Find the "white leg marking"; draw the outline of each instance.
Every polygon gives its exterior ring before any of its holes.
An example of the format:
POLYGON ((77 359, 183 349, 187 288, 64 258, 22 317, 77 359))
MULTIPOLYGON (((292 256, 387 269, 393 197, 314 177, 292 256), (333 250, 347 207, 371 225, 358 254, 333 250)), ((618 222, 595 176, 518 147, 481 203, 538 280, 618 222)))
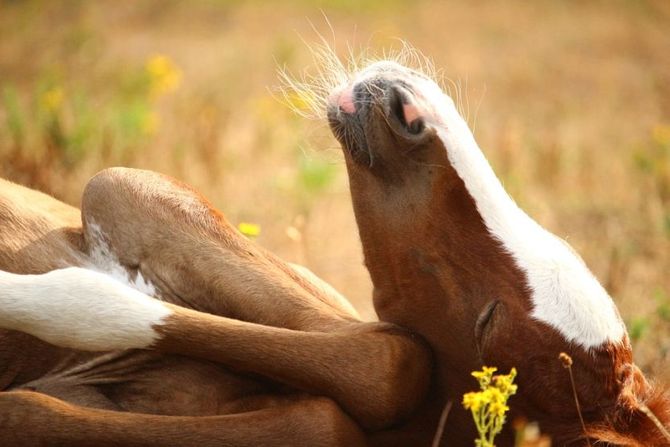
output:
POLYGON ((159 336, 153 328, 173 312, 164 304, 101 273, 85 269, 73 267, 54 271, 39 275, 18 275, 0 271, 0 327, 25 332, 58 346, 95 351, 149 347, 159 336))

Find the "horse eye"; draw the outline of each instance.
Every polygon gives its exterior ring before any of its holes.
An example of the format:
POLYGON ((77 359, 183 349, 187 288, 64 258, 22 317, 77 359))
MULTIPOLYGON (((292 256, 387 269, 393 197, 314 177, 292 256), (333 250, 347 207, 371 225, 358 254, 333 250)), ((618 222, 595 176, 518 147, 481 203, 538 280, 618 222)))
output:
POLYGON ((501 302, 498 300, 491 300, 484 308, 477 319, 475 326, 475 340, 479 351, 482 352, 484 338, 492 320, 496 309, 501 302))

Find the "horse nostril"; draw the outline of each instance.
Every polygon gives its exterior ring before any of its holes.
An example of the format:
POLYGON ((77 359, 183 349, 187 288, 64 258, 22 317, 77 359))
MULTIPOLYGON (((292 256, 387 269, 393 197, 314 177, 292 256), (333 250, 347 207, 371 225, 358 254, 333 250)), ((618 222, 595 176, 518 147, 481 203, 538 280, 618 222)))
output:
POLYGON ((337 99, 337 103, 340 109, 341 110, 346 113, 351 114, 355 113, 356 109, 354 104, 353 91, 353 87, 349 87, 342 91, 337 99))
POLYGON ((411 101, 409 94, 402 90, 394 87, 389 91, 390 110, 393 115, 409 133, 416 135, 420 134, 425 128, 425 124, 423 119, 416 104, 411 101))
POLYGON ((403 126, 407 126, 407 122, 405 117, 404 108, 404 100, 403 95, 397 88, 392 88, 389 92, 389 104, 391 112, 395 117, 403 126))
POLYGON ((415 119, 409 120, 408 116, 410 116, 406 108, 405 113, 406 119, 410 122, 407 126, 408 131, 412 134, 417 135, 421 133, 425 128, 425 123, 423 119, 417 115, 415 119))

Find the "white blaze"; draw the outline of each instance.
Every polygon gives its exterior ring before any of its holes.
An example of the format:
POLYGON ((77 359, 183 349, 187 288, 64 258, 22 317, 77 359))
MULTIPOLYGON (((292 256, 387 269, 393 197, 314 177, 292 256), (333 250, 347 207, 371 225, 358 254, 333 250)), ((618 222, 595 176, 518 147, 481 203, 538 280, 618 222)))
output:
POLYGON ((58 346, 95 351, 149 347, 159 336, 152 327, 160 323, 172 312, 166 305, 104 274, 81 268, 72 267, 37 275, 18 275, 0 271, 0 328, 25 332, 58 346))
POLYGON ((576 253, 563 241, 543 228, 520 209, 506 192, 481 151, 466 123, 458 113, 451 100, 433 82, 417 81, 420 95, 428 109, 427 123, 435 127, 447 150, 449 159, 472 197, 489 231, 500 241, 526 275, 531 289, 533 306, 532 316, 556 329, 568 340, 587 348, 597 347, 606 342, 621 342, 625 333, 625 327, 610 297, 576 253))

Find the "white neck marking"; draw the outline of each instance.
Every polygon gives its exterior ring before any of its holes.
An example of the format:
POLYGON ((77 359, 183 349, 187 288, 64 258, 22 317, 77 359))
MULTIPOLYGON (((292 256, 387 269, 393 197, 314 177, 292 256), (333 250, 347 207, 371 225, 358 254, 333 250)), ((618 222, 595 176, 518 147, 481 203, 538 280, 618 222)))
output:
POLYGON ((430 98, 435 120, 434 125, 447 150, 449 159, 475 202, 478 210, 491 234, 498 239, 515 260, 518 266, 526 275, 530 287, 533 307, 531 316, 556 329, 570 342, 577 344, 586 349, 598 347, 608 342, 621 343, 625 334, 625 327, 611 298, 575 252, 563 241, 543 228, 520 209, 504 189, 474 139, 466 123, 457 112, 451 100, 435 86, 423 84, 424 98, 430 98))

